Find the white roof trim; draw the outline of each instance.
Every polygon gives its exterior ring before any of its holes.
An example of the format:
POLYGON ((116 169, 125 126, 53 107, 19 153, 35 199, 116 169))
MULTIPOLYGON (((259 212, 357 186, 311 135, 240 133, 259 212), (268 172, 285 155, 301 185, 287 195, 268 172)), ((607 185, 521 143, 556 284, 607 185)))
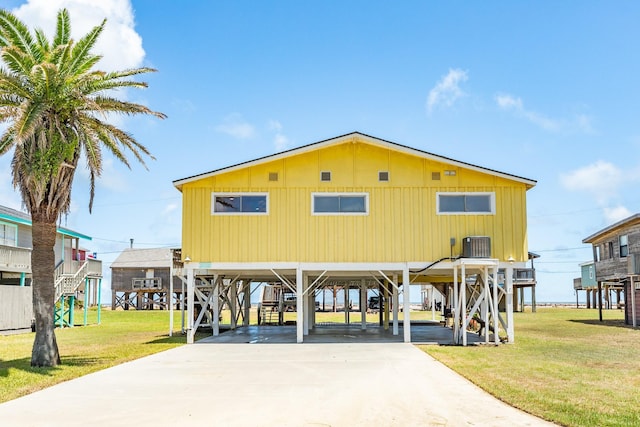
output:
POLYGON ((496 176, 525 184, 531 188, 537 184, 537 181, 475 165, 420 150, 367 135, 357 132, 353 132, 348 134, 303 146, 272 155, 267 156, 223 168, 181 179, 173 181, 174 186, 179 190, 181 190, 182 185, 221 174, 231 172, 301 154, 308 152, 351 141, 359 140, 374 145, 390 149, 407 154, 427 159, 445 163, 479 172, 496 176))

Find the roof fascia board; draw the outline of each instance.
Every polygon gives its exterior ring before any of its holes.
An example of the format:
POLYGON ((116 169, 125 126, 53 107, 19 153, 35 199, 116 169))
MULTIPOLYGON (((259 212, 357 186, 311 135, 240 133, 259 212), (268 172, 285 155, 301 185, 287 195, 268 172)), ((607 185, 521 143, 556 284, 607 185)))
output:
POLYGON ((403 145, 357 132, 353 132, 348 134, 303 146, 272 155, 267 156, 197 175, 173 181, 174 186, 181 191, 182 185, 224 173, 227 173, 273 161, 340 144, 350 141, 355 141, 358 139, 370 144, 415 156, 449 164, 487 174, 489 174, 525 184, 528 190, 536 185, 537 181, 464 162, 445 157, 403 145))
POLYGON ((607 227, 597 232, 582 240, 582 243, 592 243, 627 226, 631 226, 640 223, 640 214, 635 214, 622 220, 607 227))
MULTIPOLYGON (((0 220, 10 221, 11 222, 32 227, 32 222, 33 221, 6 214, 0 213, 0 220)), ((81 239, 92 240, 93 239, 89 236, 61 227, 56 227, 56 232, 63 235, 77 238, 81 239)))

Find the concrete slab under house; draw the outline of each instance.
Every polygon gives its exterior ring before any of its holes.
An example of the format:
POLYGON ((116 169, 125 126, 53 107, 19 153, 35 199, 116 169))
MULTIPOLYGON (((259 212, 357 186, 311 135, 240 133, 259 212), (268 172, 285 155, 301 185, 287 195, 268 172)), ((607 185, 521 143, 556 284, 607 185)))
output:
POLYGON ((252 290, 257 283, 278 288, 292 296, 295 313, 296 342, 301 343, 324 325, 317 321, 316 298, 324 289, 359 290, 360 327, 364 331, 373 327, 389 328, 393 337, 402 333, 402 342, 412 342, 411 287, 421 288, 433 311, 436 298, 441 302, 438 310, 450 323, 452 343, 466 345, 471 324, 482 325, 481 341, 487 343, 514 342, 514 290, 520 278, 526 279, 521 285, 534 286, 534 276, 528 267, 526 192, 535 186, 536 181, 438 155, 355 132, 250 161, 174 181, 174 185, 182 194, 182 245, 180 259, 175 262, 170 277, 178 277, 186 287, 186 332, 191 343, 198 327, 209 326, 216 337, 220 332, 220 311, 223 305, 231 310, 230 330, 249 326, 252 290), (373 293, 379 299, 380 326, 366 322, 367 296, 373 293))

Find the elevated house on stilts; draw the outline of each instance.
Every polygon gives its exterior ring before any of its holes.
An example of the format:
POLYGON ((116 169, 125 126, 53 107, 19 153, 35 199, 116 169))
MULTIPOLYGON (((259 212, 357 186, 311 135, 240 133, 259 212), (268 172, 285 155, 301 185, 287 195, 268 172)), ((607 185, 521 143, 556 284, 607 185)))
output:
MULTIPOLYGON (((295 295, 297 343, 321 326, 315 323, 315 294, 326 286, 343 286, 360 289, 360 307, 366 306, 367 290, 376 289, 385 303, 394 336, 402 333, 405 342, 411 342, 410 288, 429 284, 446 297, 442 309, 452 317, 453 343, 467 344, 467 330, 473 321, 485 325, 483 336, 486 342, 513 341, 514 271, 527 268, 528 255, 527 240, 526 193, 536 181, 489 169, 355 132, 254 160, 174 181, 183 198, 182 252, 183 272, 187 288, 188 341, 192 343, 197 327, 207 324, 218 335, 221 294, 229 304, 232 328, 249 325, 251 283, 279 283, 295 295), (399 310, 403 311, 400 325, 399 310)), ((363 314, 361 328, 368 328, 363 314)))

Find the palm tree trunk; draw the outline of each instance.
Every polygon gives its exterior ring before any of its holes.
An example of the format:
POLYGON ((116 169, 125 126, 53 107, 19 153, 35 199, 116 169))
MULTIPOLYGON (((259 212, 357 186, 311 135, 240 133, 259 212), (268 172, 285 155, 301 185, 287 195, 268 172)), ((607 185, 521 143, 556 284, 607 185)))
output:
POLYGON ((55 259, 54 249, 56 237, 56 224, 47 220, 45 215, 32 214, 32 232, 33 248, 31 261, 33 278, 32 284, 33 298, 33 309, 35 316, 35 323, 36 333, 32 351, 31 366, 40 367, 50 367, 60 365, 60 358, 54 328, 55 285, 54 281, 55 259))

